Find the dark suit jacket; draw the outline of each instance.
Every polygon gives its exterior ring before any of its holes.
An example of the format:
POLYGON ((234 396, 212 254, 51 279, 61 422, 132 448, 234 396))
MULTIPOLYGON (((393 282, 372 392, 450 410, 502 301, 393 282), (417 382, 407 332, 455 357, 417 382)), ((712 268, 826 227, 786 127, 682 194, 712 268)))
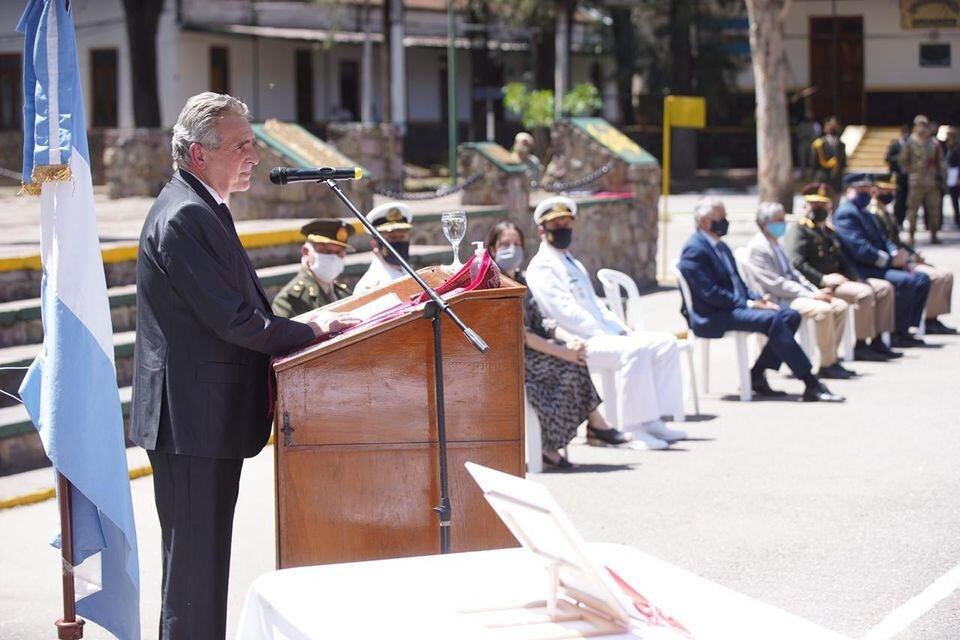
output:
POLYGON ((834 214, 834 224, 844 252, 860 273, 867 277, 882 278, 887 266, 879 266, 880 250, 890 254, 898 249, 885 235, 870 213, 860 210, 851 201, 844 201, 834 214))
POLYGON ((733 278, 712 246, 702 233, 696 232, 684 246, 678 266, 690 288, 693 309, 683 306, 682 311, 695 335, 708 338, 719 338, 729 329, 733 309, 746 307, 748 300, 759 299, 759 295, 749 290, 737 272, 735 258, 727 245, 721 242, 717 249, 726 253, 734 270, 733 278), (740 284, 739 294, 733 279, 740 284))
POLYGON ((286 353, 312 341, 314 332, 307 325, 276 317, 237 235, 230 216, 221 210, 205 187, 191 175, 180 170, 163 189, 146 218, 141 235, 137 266, 137 321, 131 413, 131 440, 147 449, 200 457, 237 458, 253 456, 263 448, 269 435, 268 398, 269 356, 286 353))

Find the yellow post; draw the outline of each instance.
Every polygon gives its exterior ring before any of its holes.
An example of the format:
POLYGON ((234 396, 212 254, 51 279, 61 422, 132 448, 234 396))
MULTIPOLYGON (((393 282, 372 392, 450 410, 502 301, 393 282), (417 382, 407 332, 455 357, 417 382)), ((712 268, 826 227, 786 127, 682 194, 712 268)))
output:
POLYGON ((662 242, 661 265, 660 273, 658 280, 666 278, 668 266, 668 235, 669 213, 668 199, 670 186, 671 138, 671 128, 675 126, 690 128, 701 128, 705 127, 706 112, 705 99, 701 97, 668 95, 664 97, 663 115, 662 192, 663 208, 661 218, 661 232, 662 242))

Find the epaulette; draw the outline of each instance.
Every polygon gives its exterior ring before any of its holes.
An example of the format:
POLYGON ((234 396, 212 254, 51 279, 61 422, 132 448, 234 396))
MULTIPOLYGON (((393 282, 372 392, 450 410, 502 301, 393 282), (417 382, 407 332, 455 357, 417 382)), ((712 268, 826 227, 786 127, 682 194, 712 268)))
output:
POLYGON ((300 294, 304 287, 304 283, 302 280, 298 280, 291 288, 291 292, 294 294, 300 294))
POLYGON ((836 228, 834 226, 831 222, 826 222, 825 224, 825 228, 832 232, 836 232, 836 228))
POLYGON ((822 138, 818 138, 813 141, 812 145, 814 148, 818 148, 823 146, 824 142, 822 138))
POLYGON ((313 285, 309 286, 309 287, 307 292, 310 297, 316 297, 318 293, 317 287, 313 285))
POLYGON ((344 292, 349 292, 347 285, 341 282, 334 282, 334 286, 338 289, 344 292))
POLYGON ((809 218, 803 218, 798 221, 799 225, 807 228, 814 229, 815 225, 814 221, 809 218))

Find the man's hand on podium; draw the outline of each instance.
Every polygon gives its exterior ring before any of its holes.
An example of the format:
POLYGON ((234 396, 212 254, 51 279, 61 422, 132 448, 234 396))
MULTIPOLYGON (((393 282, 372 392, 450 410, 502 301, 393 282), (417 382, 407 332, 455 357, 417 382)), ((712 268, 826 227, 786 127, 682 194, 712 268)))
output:
POLYGON ((360 323, 361 319, 352 316, 347 313, 342 313, 328 312, 320 311, 307 320, 307 324, 313 329, 315 337, 319 337, 331 333, 342 331, 360 323))

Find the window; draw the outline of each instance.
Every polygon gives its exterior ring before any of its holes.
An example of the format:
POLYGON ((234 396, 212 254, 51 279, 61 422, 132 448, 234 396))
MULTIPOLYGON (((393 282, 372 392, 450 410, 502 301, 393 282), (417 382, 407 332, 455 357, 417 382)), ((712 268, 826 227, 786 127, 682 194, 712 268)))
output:
POLYGON ((346 60, 340 62, 339 68, 340 72, 340 114, 342 118, 348 121, 355 121, 359 119, 359 66, 357 62, 352 60, 346 60))
POLYGON ((296 50, 295 55, 295 71, 296 115, 297 122, 304 124, 312 123, 314 119, 314 99, 312 54, 311 50, 296 50))
POLYGON ((919 63, 921 67, 951 67, 951 47, 950 43, 930 43, 928 44, 920 44, 919 49, 919 63))
POLYGON ((210 78, 209 87, 211 91, 224 94, 229 93, 229 50, 225 47, 215 46, 210 48, 210 78))
POLYGON ((118 123, 118 79, 118 58, 116 49, 97 49, 91 50, 92 126, 97 127, 117 127, 118 123))
POLYGON ((22 110, 23 104, 21 96, 22 87, 21 66, 21 54, 1 54, 0 59, 0 129, 18 129, 22 127, 22 110))

